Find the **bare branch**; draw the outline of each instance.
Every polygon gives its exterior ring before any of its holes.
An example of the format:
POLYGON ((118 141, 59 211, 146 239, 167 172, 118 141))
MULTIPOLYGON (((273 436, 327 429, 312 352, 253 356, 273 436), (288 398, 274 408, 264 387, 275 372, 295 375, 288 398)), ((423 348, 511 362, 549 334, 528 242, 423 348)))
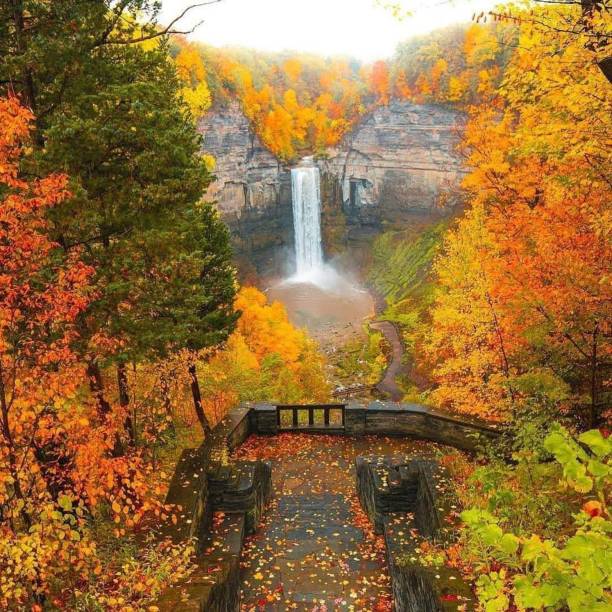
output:
POLYGON ((105 39, 99 44, 112 45, 125 45, 136 44, 168 35, 179 34, 185 35, 194 32, 204 21, 200 21, 188 30, 182 30, 174 29, 174 26, 190 12, 194 9, 219 3, 223 0, 207 0, 207 1, 194 4, 187 7, 163 29, 149 34, 140 36, 136 38, 124 39, 105 39))

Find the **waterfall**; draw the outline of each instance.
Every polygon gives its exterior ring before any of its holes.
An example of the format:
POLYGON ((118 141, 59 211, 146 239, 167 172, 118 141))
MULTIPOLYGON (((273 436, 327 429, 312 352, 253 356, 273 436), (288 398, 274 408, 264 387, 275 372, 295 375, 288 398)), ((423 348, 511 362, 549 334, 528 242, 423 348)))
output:
POLYGON ((296 264, 298 277, 311 275, 320 269, 323 264, 320 218, 321 214, 320 181, 319 169, 315 166, 303 166, 291 170, 293 215, 294 223, 296 264))

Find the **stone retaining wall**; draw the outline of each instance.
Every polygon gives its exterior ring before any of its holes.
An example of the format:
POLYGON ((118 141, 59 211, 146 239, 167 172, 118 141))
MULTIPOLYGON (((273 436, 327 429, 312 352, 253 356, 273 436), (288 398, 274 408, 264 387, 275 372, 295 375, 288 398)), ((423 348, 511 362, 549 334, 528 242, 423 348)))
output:
MULTIPOLYGON (((345 420, 344 435, 377 435, 400 436, 430 440, 465 450, 475 451, 483 440, 489 440, 498 436, 501 432, 490 424, 477 420, 450 415, 423 405, 376 401, 369 404, 350 403, 345 406, 345 420)), ((276 406, 272 404, 254 404, 253 409, 252 424, 254 432, 264 435, 276 435, 279 431, 276 414, 276 406)), ((316 431, 325 432, 324 428, 304 428, 304 431, 316 431)))
POLYGON ((263 461, 228 463, 227 454, 240 445, 252 432, 251 409, 244 405, 232 410, 213 430, 211 434, 198 449, 187 449, 181 455, 167 494, 166 503, 180 508, 179 519, 176 524, 169 522, 160 527, 160 537, 170 537, 175 543, 195 538, 198 555, 195 572, 189 579, 167 590, 159 600, 158 607, 164 610, 178 609, 182 611, 235 612, 239 611, 240 589, 240 556, 245 534, 253 533, 271 494, 271 464, 263 461), (214 511, 224 512, 220 524, 211 525, 214 511))
POLYGON ((423 538, 444 543, 449 541, 453 534, 453 528, 443 519, 450 511, 448 499, 439 493, 447 490, 449 482, 444 472, 435 461, 424 459, 404 459, 400 457, 358 457, 356 461, 356 483, 358 496, 362 507, 374 525, 375 532, 384 534, 394 602, 396 612, 433 612, 465 610, 473 610, 473 598, 470 587, 455 570, 447 567, 428 567, 421 562, 418 546, 423 538))

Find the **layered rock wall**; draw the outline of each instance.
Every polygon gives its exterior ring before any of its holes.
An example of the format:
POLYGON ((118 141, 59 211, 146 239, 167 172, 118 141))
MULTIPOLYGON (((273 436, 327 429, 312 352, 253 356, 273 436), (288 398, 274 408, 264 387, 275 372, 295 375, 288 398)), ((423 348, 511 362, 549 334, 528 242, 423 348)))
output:
POLYGON ((377 226, 381 224, 406 224, 419 217, 442 214, 453 204, 452 199, 441 199, 441 194, 454 192, 462 172, 459 158, 455 150, 462 118, 457 112, 436 106, 394 101, 385 107, 378 107, 355 128, 338 149, 331 151, 329 159, 322 165, 338 181, 344 212, 353 223, 363 226, 377 226))
MULTIPOLYGON (((394 101, 387 106, 375 109, 324 159, 318 160, 322 178, 322 229, 327 256, 367 242, 384 227, 421 223, 449 213, 457 202, 454 194, 462 173, 460 160, 455 150, 463 117, 457 112, 436 106, 394 101)), ((217 199, 222 216, 231 228, 237 255, 243 261, 247 261, 260 273, 285 273, 293 252, 293 233, 290 173, 262 144, 252 132, 246 119, 236 104, 207 114, 198 126, 204 138, 203 150, 217 158, 216 183, 212 185, 209 195, 217 199)))
POLYGON ((275 156, 265 148, 250 128, 248 121, 236 104, 210 112, 199 122, 199 130, 203 137, 203 152, 214 156, 216 162, 215 173, 216 179, 209 188, 208 197, 216 200, 221 216, 230 228, 235 251, 244 272, 261 272, 267 270, 282 270, 293 249, 293 230, 290 171, 282 166, 275 156))

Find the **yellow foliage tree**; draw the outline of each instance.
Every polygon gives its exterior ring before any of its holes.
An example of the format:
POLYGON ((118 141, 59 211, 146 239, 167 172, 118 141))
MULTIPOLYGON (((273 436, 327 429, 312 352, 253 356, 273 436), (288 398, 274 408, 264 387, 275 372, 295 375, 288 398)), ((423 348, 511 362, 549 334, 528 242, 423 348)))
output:
MULTIPOLYGON (((520 30, 519 45, 508 66, 498 96, 474 108, 463 139, 470 172, 463 181, 473 206, 449 237, 444 255, 436 267, 442 290, 433 311, 434 325, 429 347, 439 385, 435 395, 440 402, 465 411, 506 416, 520 408, 524 377, 537 375, 543 385, 554 378, 571 389, 570 407, 575 415, 594 427, 603 420, 609 384, 605 369, 612 353, 609 330, 611 285, 608 266, 612 255, 610 240, 612 189, 609 136, 612 131, 612 95, 588 48, 589 36, 564 31, 563 24, 576 18, 576 10, 554 8, 527 14, 520 30), (533 27, 533 19, 546 23, 546 28, 533 27)), ((487 74, 480 79, 489 88, 487 74)))
POLYGON ((206 79, 206 73, 201 55, 197 49, 191 45, 187 45, 182 47, 175 61, 177 74, 183 86, 179 92, 187 104, 195 118, 202 116, 210 107, 212 102, 211 94, 206 79))

